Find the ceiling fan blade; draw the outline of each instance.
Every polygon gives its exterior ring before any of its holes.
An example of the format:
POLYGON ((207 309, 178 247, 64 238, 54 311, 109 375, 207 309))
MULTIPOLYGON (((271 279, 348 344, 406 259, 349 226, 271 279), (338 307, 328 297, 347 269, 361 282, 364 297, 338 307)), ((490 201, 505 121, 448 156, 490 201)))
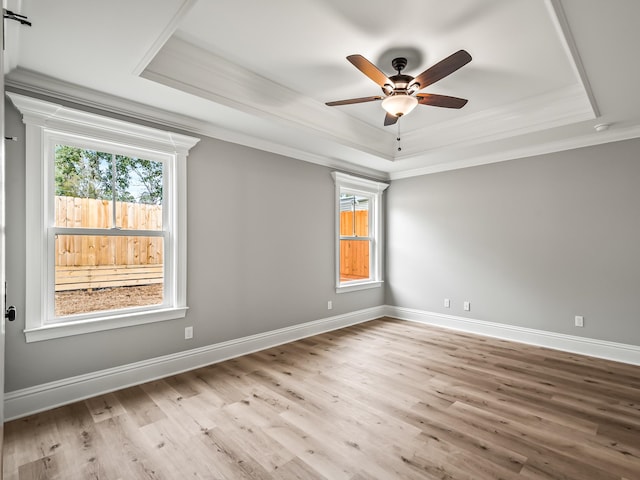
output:
POLYGON ((457 97, 453 97, 444 95, 432 94, 417 94, 416 96, 418 99, 419 104, 424 105, 434 106, 448 108, 459 109, 463 107, 469 100, 457 97))
POLYGON ((471 61, 472 58, 470 54, 464 50, 460 50, 453 54, 421 73, 411 82, 411 85, 419 84, 419 90, 438 81, 454 72, 471 61))
POLYGON ((382 87, 386 85, 393 85, 393 83, 386 75, 367 59, 361 55, 355 54, 346 57, 348 61, 352 63, 357 68, 377 84, 382 87))
POLYGON ((365 97, 355 98, 344 100, 338 101, 326 102, 326 106, 333 106, 346 105, 373 101, 380 100, 384 97, 380 96, 371 96, 369 97, 365 97))
POLYGON ((389 113, 386 113, 384 121, 384 126, 387 126, 395 124, 398 120, 400 118, 396 116, 389 113))

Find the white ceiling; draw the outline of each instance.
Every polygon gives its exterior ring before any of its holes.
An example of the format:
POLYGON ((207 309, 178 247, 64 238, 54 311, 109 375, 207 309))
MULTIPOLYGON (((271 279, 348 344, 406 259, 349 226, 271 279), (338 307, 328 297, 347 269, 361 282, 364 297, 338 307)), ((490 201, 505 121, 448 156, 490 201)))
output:
POLYGON ((636 0, 395 0, 242 0, 56 0, 5 0, 5 7, 28 16, 33 27, 7 23, 6 82, 10 87, 45 93, 190 130, 312 162, 390 179, 498 161, 640 136, 640 69, 635 51, 640 42, 640 2, 636 0), (466 66, 422 91, 469 98, 468 104, 459 110, 420 106, 399 121, 402 151, 398 151, 398 126, 384 127, 380 102, 327 108, 326 101, 381 94, 380 88, 344 59, 358 52, 391 76, 390 53, 411 50, 420 55, 403 72, 414 76, 461 48, 467 50, 474 59, 466 66), (608 131, 596 132, 595 124, 612 124, 608 131))

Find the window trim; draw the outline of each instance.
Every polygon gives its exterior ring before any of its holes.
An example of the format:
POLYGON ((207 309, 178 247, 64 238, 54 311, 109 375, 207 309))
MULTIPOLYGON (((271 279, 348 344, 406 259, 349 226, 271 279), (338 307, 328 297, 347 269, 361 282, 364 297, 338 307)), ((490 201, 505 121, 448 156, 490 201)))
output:
POLYGON ((8 92, 8 96, 22 114, 25 125, 26 161, 26 252, 26 278, 25 335, 27 342, 51 339, 185 317, 188 308, 186 302, 187 257, 186 161, 189 150, 201 139, 181 134, 161 130, 70 108, 58 104, 8 92), (105 315, 71 321, 51 323, 47 318, 48 288, 51 273, 48 259, 49 225, 48 198, 53 188, 48 169, 53 168, 48 161, 50 140, 61 137, 77 137, 81 140, 96 140, 98 144, 108 144, 138 152, 150 152, 155 158, 162 157, 167 163, 165 188, 170 192, 166 215, 172 224, 167 226, 170 245, 165 247, 165 268, 174 286, 172 299, 166 305, 109 311, 105 315))
POLYGON ((358 177, 335 171, 331 173, 335 183, 335 230, 334 234, 335 240, 335 279, 336 293, 341 293, 381 287, 383 283, 383 266, 382 262, 383 244, 383 227, 382 196, 389 184, 358 177), (365 195, 371 198, 371 203, 369 207, 370 267, 370 278, 363 280, 354 280, 347 282, 340 282, 340 195, 342 190, 365 195))

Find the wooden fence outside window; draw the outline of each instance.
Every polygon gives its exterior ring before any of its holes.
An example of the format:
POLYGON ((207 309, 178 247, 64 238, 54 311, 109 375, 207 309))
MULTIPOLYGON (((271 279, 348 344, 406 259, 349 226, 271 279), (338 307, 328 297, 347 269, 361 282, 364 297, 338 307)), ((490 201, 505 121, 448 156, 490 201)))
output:
MULTIPOLYGON (((151 230, 162 230, 162 206, 124 202, 116 202, 116 225, 122 229, 122 235, 114 236, 88 235, 57 235, 55 241, 55 257, 56 291, 154 284, 163 282, 163 238, 127 235, 126 229, 151 230)), ((55 196, 55 226, 77 228, 103 228, 107 229, 112 227, 112 202, 108 200, 55 196)))
MULTIPOLYGON (((370 242, 367 240, 340 240, 340 277, 341 281, 357 280, 369 278, 369 258, 370 242)), ((340 216, 340 234, 347 236, 357 235, 365 237, 369 235, 369 227, 368 222, 369 214, 368 210, 359 210, 355 211, 341 211, 340 216)))

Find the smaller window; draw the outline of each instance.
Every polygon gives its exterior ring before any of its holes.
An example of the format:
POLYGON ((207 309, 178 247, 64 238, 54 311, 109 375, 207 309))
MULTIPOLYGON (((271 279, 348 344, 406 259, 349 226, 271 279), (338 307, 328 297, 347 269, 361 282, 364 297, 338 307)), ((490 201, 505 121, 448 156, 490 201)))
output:
POLYGON ((346 282, 357 280, 369 280, 371 271, 370 256, 371 236, 369 230, 369 206, 372 202, 371 197, 353 192, 342 191, 340 195, 340 282, 346 282))
POLYGON ((337 172, 333 172, 336 188, 336 288, 339 293, 367 288, 379 287, 382 282, 382 216, 381 199, 383 191, 387 188, 387 184, 359 178, 337 172))

